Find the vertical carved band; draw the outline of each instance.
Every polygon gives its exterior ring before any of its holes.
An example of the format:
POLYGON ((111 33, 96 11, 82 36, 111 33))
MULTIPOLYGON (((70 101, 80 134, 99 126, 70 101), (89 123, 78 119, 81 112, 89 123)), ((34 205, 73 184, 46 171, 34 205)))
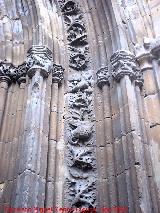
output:
MULTIPOLYGON (((77 2, 73 1, 63 0, 59 0, 61 10, 64 17, 64 21, 66 26, 67 34, 69 56, 70 56, 69 62, 69 66, 71 71, 68 80, 68 112, 65 124, 66 140, 66 155, 68 175, 67 174, 66 181, 65 193, 66 203, 72 208, 96 208, 96 182, 97 174, 95 146, 95 129, 94 124, 93 101, 93 78, 92 73, 89 69, 89 52, 86 29, 83 18, 83 15, 77 2)), ((74 211, 68 211, 73 213, 74 211)))

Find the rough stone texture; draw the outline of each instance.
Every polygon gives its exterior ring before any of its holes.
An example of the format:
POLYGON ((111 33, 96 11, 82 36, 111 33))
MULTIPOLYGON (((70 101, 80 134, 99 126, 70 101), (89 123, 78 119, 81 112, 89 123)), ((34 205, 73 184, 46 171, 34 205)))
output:
POLYGON ((3 212, 3 206, 22 207, 30 207, 34 206, 45 207, 100 207, 127 206, 129 212, 160 213, 160 85, 160 20, 160 0, 80 0, 38 0, 32 1, 22 0, 0 0, 0 7, 0 101, 0 212, 3 212))

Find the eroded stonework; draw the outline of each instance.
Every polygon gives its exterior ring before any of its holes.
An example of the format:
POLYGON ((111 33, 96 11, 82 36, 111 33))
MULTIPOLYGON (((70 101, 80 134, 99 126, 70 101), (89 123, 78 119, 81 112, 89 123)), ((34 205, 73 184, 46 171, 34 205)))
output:
POLYGON ((92 208, 96 207, 96 157, 95 149, 93 148, 95 145, 95 130, 93 121, 94 117, 93 106, 93 78, 88 68, 89 66, 89 50, 88 46, 86 30, 83 19, 83 15, 81 10, 78 4, 72 1, 59 1, 62 12, 64 16, 64 21, 66 25, 67 31, 68 49, 70 57, 69 61, 69 65, 72 70, 72 74, 68 76, 68 113, 66 123, 66 148, 67 146, 66 156, 67 164, 69 175, 66 179, 66 186, 65 193, 67 204, 68 205, 73 208, 92 208))

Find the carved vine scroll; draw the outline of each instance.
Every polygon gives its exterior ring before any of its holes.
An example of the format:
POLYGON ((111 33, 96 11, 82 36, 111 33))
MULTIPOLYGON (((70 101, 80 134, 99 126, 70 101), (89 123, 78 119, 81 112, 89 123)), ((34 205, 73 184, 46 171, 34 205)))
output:
MULTIPOLYGON (((65 123, 66 147, 66 157, 68 173, 66 179, 65 195, 67 206, 74 208, 85 208, 92 209, 96 207, 96 199, 97 193, 96 186, 97 166, 96 168, 95 137, 94 115, 93 106, 93 77, 89 67, 90 61, 89 54, 89 50, 87 38, 87 33, 83 18, 83 13, 77 1, 59 0, 59 4, 63 15, 66 28, 68 44, 70 74, 68 78, 68 93, 67 104, 68 110, 65 123)), ((69 213, 74 213, 74 210, 69 213)), ((90 209, 88 212, 92 212, 90 209)))

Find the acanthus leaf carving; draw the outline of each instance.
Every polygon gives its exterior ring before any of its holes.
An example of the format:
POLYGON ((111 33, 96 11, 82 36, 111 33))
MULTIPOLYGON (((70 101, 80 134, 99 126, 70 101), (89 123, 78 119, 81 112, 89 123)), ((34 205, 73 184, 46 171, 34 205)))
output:
POLYGON ((11 83, 12 77, 14 75, 16 68, 13 64, 9 63, 5 60, 4 61, 0 61, 0 77, 7 77, 9 83, 10 81, 11 83))
POLYGON ((17 80, 19 84, 23 82, 25 83, 26 81, 26 76, 28 68, 26 63, 24 61, 24 63, 18 66, 16 70, 14 75, 14 79, 17 80))
MULTIPOLYGON (((95 194, 96 188, 96 182, 95 178, 90 178, 86 180, 76 181, 72 180, 68 180, 67 183, 70 189, 69 193, 70 199, 71 204, 72 202, 72 207, 77 208, 82 208, 91 209, 93 210, 96 206, 96 192, 95 194)), ((75 210, 71 211, 69 212, 71 213, 75 212, 73 211, 75 210)), ((90 212, 92 212, 91 210, 90 212)))
POLYGON ((112 74, 113 78, 117 81, 119 81, 126 75, 128 75, 132 81, 133 80, 137 77, 136 76, 137 68, 136 59, 134 55, 130 52, 125 50, 118 50, 118 51, 114 53, 111 57, 111 62, 113 70, 112 69, 112 74))
POLYGON ((94 152, 93 148, 88 147, 84 148, 77 147, 73 147, 69 145, 68 148, 68 166, 70 167, 69 171, 72 177, 76 178, 80 178, 84 179, 89 177, 91 174, 91 172, 93 176, 94 175, 93 173, 96 168, 96 166, 95 159, 93 154, 94 152))
POLYGON ((34 45, 29 49, 26 62, 28 69, 28 73, 27 71, 28 76, 32 78, 35 73, 37 69, 40 69, 40 72, 43 77, 48 77, 48 76, 50 73, 53 65, 52 58, 52 53, 46 46, 34 45))

